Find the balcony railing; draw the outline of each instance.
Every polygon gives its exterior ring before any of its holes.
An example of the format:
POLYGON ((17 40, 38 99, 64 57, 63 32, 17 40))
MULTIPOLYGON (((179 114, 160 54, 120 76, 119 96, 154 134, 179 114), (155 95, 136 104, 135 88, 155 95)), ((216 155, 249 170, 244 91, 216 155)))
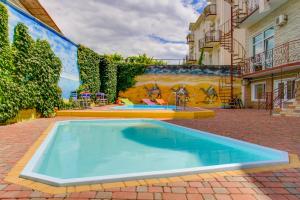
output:
POLYGON ((191 55, 187 55, 186 58, 186 59, 188 62, 192 62, 196 61, 195 56, 191 55))
POLYGON ((188 33, 187 39, 188 44, 189 43, 193 43, 194 41, 194 35, 190 33, 189 35, 188 33))
POLYGON ((207 44, 213 42, 220 42, 221 31, 211 30, 205 33, 205 43, 207 44))
POLYGON ((236 20, 237 25, 244 21, 244 20, 250 16, 258 9, 259 9, 259 1, 261 0, 235 0, 235 3, 234 16, 236 16, 237 22, 236 20))
POLYGON ((205 17, 211 16, 213 15, 214 17, 217 13, 217 9, 216 2, 215 0, 211 0, 209 5, 207 5, 203 12, 205 17))
POLYGON ((300 62, 300 39, 297 39, 278 46, 270 50, 263 52, 245 60, 245 65, 242 69, 242 74, 245 75, 257 72, 264 71, 274 68, 278 67, 282 67, 294 65, 300 62))

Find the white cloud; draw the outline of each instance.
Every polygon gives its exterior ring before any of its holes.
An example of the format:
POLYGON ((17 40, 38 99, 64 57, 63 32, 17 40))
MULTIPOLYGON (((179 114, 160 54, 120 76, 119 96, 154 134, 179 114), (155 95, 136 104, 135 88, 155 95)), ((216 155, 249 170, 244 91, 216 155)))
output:
POLYGON ((194 8, 198 8, 203 0, 194 5, 190 4, 186 4, 187 0, 98 0, 41 0, 41 2, 46 9, 65 35, 75 42, 86 45, 100 53, 111 53, 118 52, 125 56, 144 53, 156 58, 183 58, 188 50, 186 44, 170 43, 162 43, 148 36, 153 35, 158 36, 168 41, 184 41, 188 31, 188 23, 196 20, 197 16, 194 8))

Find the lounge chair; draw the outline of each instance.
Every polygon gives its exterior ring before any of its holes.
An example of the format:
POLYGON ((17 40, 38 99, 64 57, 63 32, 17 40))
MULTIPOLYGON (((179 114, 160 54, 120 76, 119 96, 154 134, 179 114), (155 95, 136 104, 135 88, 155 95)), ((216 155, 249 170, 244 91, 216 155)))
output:
POLYGON ((165 99, 156 99, 156 102, 160 105, 167 105, 167 103, 163 100, 165 99))
POLYGON ((129 99, 125 98, 120 98, 118 99, 126 105, 134 105, 129 99))
POLYGON ((142 99, 143 102, 148 105, 156 105, 154 102, 149 99, 142 99))

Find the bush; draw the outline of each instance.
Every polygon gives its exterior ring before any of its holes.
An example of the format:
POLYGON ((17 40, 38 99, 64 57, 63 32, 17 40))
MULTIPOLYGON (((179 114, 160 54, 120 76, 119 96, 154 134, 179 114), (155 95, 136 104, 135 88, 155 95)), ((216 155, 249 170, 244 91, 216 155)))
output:
POLYGON ((82 82, 82 88, 84 88, 93 94, 94 94, 100 91, 100 86, 101 84, 100 79, 99 66, 99 62, 100 56, 92 50, 81 45, 80 45, 78 49, 78 63, 80 71, 80 78, 82 82))
POLYGON ((35 93, 36 93, 38 87, 35 87, 36 84, 33 81, 33 75, 32 71, 34 71, 30 63, 33 58, 32 52, 34 45, 34 41, 28 32, 28 28, 24 24, 20 23, 15 27, 14 36, 12 48, 13 52, 14 76, 18 84, 19 90, 18 96, 21 100, 19 109, 23 109, 34 108, 36 101, 36 97, 35 93))
POLYGON ((121 91, 125 91, 125 90, 134 86, 136 82, 135 77, 144 73, 146 68, 146 64, 130 63, 121 62, 116 64, 117 66, 117 94, 121 91))
POLYGON ((100 56, 100 66, 99 64, 100 71, 101 89, 99 89, 107 95, 108 102, 111 103, 115 101, 117 93, 116 94, 117 86, 117 65, 110 60, 109 56, 103 55, 105 56, 100 56))
POLYGON ((38 86, 38 99, 36 107, 39 112, 45 117, 49 117, 53 116, 54 112, 54 108, 58 106, 60 102, 61 95, 61 91, 58 86, 58 82, 60 77, 60 73, 62 66, 60 59, 55 55, 50 46, 48 42, 44 40, 37 40, 33 50, 33 54, 34 58, 31 64, 35 70, 34 71, 34 80, 38 86))
POLYGON ((16 116, 18 112, 19 108, 18 106, 19 102, 18 95, 17 97, 18 92, 17 90, 18 88, 13 77, 13 64, 11 48, 9 43, 8 20, 8 12, 5 6, 0 2, 0 123, 3 123, 8 120, 16 116))

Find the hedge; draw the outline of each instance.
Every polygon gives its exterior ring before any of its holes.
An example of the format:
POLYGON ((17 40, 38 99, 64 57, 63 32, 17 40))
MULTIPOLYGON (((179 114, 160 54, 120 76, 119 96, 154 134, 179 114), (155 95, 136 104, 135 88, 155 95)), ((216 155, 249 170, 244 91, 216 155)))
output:
POLYGON ((117 65, 117 94, 121 91, 125 91, 125 90, 134 86, 136 82, 135 77, 144 73, 146 68, 146 65, 144 64, 132 63, 123 62, 115 64, 117 65))
POLYGON ((4 123, 11 119, 13 119, 21 109, 35 108, 45 117, 51 117, 54 113, 54 108, 59 105, 61 97, 61 92, 58 86, 58 83, 62 66, 61 62, 57 56, 55 55, 47 41, 40 40, 34 41, 28 33, 28 29, 25 25, 20 23, 15 27, 14 36, 12 47, 10 48, 8 28, 8 16, 6 7, 0 3, 0 123, 4 123))
POLYGON ((5 6, 0 2, 0 123, 3 123, 8 120, 16 116, 18 112, 18 108, 19 100, 17 94, 17 90, 18 88, 13 78, 12 74, 14 69, 13 66, 13 62, 10 44, 9 42, 8 19, 8 12, 5 6))
POLYGON ((107 95, 108 102, 112 103, 114 102, 116 98, 117 84, 117 65, 111 61, 110 57, 106 55, 102 55, 101 57, 100 55, 100 63, 99 67, 100 71, 101 88, 100 90, 107 95))
POLYGON ((80 45, 78 49, 78 63, 80 71, 80 78, 82 82, 82 84, 81 88, 83 88, 94 94, 100 91, 100 87, 101 83, 100 80, 99 65, 99 61, 100 57, 97 53, 90 49, 81 45, 80 45))

